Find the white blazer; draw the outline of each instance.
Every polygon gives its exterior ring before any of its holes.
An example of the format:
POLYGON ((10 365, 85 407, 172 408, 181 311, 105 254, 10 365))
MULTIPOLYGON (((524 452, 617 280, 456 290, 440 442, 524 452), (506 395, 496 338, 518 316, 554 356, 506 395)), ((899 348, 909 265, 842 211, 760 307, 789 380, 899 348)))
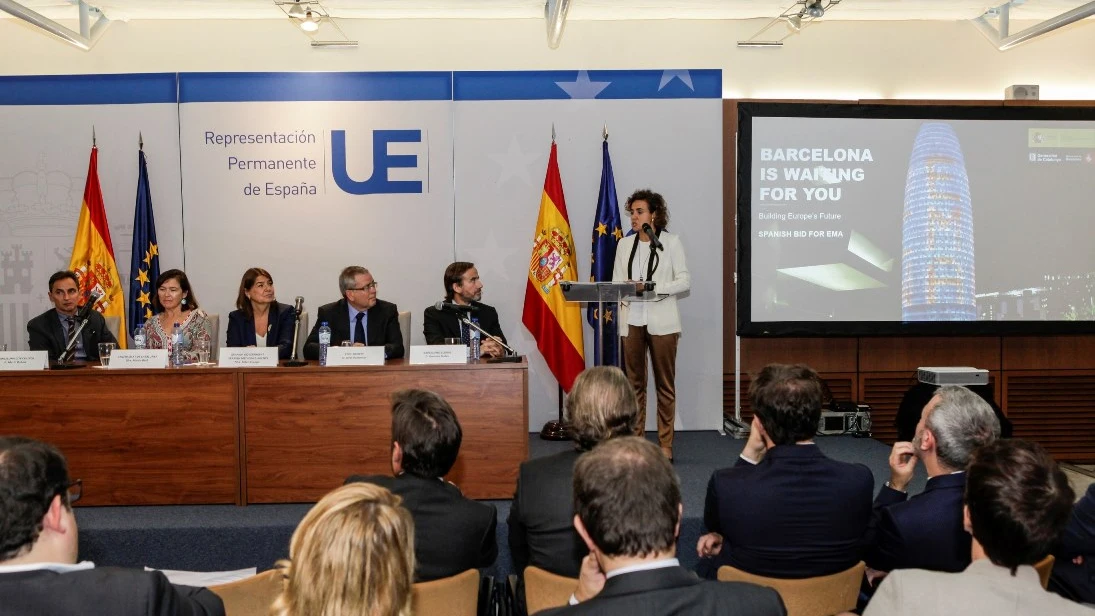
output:
MULTIPOLYGON (((647 331, 653 335, 665 335, 681 332, 681 324, 676 295, 690 289, 690 277, 682 244, 677 235, 664 231, 658 236, 663 246, 663 250, 658 250, 659 262, 652 279, 655 283, 655 292, 659 295, 668 295, 660 301, 647 303, 647 331)), ((613 281, 620 282, 629 280, 628 273, 628 264, 633 246, 638 238, 638 233, 624 238, 618 242, 613 269, 613 281)), ((618 323, 621 337, 628 334, 628 302, 622 302, 619 308, 618 323)), ((633 279, 638 279, 640 272, 632 271, 633 279)), ((648 246, 640 246, 637 250, 648 250, 648 246)), ((633 266, 637 268, 639 259, 637 257, 633 266)))

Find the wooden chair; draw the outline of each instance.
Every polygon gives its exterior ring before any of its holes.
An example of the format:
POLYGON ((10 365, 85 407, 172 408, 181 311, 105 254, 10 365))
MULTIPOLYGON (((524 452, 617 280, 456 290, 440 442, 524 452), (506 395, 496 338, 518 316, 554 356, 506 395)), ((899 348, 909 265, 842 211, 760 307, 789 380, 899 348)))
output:
POLYGON ((1050 577, 1055 561, 1055 555, 1050 554, 1037 563, 1033 565, 1038 573, 1042 587, 1046 590, 1050 577))
POLYGON ((284 588, 284 579, 282 573, 279 569, 271 569, 253 576, 237 581, 210 587, 211 591, 220 596, 224 604, 226 616, 268 616, 271 605, 284 588))
POLYGON ((524 589, 527 612, 530 616, 542 610, 566 605, 577 587, 578 579, 557 575, 535 566, 528 566, 524 571, 524 589))
POLYGON ((780 594, 786 607, 788 616, 826 616, 855 608, 862 578, 864 574, 865 564, 861 561, 849 569, 835 574, 803 579, 786 579, 772 578, 754 575, 729 566, 720 566, 717 576, 720 581, 742 581, 773 588, 780 594))
POLYGON ((470 569, 457 575, 432 581, 413 584, 413 613, 417 616, 477 616, 479 592, 479 572, 475 569, 470 569))

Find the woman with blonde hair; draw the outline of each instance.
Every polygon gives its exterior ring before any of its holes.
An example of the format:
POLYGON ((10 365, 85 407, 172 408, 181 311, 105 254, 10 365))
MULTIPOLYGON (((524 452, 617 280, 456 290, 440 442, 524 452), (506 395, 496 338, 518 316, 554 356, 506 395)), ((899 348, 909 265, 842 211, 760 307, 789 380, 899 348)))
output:
POLYGON ((343 486, 329 493, 312 508, 297 527, 291 539, 289 560, 279 561, 278 566, 283 569, 286 581, 285 589, 272 605, 271 614, 275 616, 410 616, 412 612, 412 589, 414 570, 414 525, 410 514, 401 504, 401 498, 374 484, 355 483, 343 486))

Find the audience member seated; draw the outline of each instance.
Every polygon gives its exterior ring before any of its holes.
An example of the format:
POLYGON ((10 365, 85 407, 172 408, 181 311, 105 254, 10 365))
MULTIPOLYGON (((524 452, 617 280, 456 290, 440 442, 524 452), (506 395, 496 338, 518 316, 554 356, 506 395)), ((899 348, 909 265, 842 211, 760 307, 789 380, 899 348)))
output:
POLYGON ((277 302, 275 298, 275 290, 271 275, 265 269, 255 267, 247 269, 242 277, 236 302, 237 309, 229 313, 227 330, 226 347, 278 347, 278 359, 289 359, 292 353, 293 333, 295 322, 295 315, 293 306, 277 302))
POLYGON ((343 486, 329 493, 308 512, 292 536, 289 560, 277 563, 285 572, 286 586, 272 606, 272 616, 334 616, 351 615, 384 616, 411 616, 414 561, 414 526, 409 512, 400 505, 401 499, 384 488, 369 484, 352 484, 343 486))
POLYGON ((462 437, 461 427, 450 405, 436 393, 422 390, 404 390, 392 395, 392 476, 350 476, 346 482, 366 482, 379 485, 402 497, 404 505, 413 515, 415 530, 416 581, 427 581, 448 577, 472 568, 483 568, 492 565, 497 556, 496 527, 496 511, 493 505, 465 498, 457 486, 443 479, 457 460, 462 437))
MULTIPOLYGON (((79 324, 80 298, 78 275, 71 271, 65 270, 54 273, 49 279, 49 299, 54 307, 29 321, 27 327, 30 351, 47 351, 49 361, 56 361, 65 350, 69 339, 79 324)), ((88 320, 73 349, 72 359, 98 361, 98 344, 102 342, 117 343, 116 339, 107 327, 103 316, 96 310, 90 308, 87 312, 88 320)))
MULTIPOLYGON (((495 308, 481 302, 483 285, 475 264, 468 262, 454 262, 447 267, 443 276, 443 284, 445 288, 445 301, 473 308, 474 311, 461 314, 455 311, 439 310, 431 305, 424 310, 423 331, 426 343, 431 345, 443 344, 446 338, 459 339, 467 345, 469 333, 467 326, 461 322, 460 316, 468 316, 477 320, 482 329, 506 343, 506 339, 500 327, 498 314, 495 308)), ((481 336, 481 355, 485 357, 498 357, 504 355, 504 349, 497 341, 485 336, 481 336)))
MULTIPOLYGON (((905 392, 899 406, 894 423, 897 433, 897 441, 911 441, 915 434, 916 427, 920 421, 922 410, 934 396, 939 386, 921 382, 917 382, 905 392)), ((1012 438, 1012 423, 1003 414, 1002 410, 994 399, 993 388, 988 385, 971 385, 966 388, 979 396, 989 404, 997 418, 1000 425, 1000 438, 1012 438)))
POLYGON ((183 340, 182 356, 185 363, 194 363, 200 360, 193 342, 203 340, 210 345, 210 335, 206 325, 205 313, 199 307, 198 302, 185 273, 178 269, 171 269, 162 273, 156 280, 157 293, 152 300, 152 308, 155 316, 145 323, 146 347, 150 349, 170 349, 174 324, 180 324, 183 340))
MULTIPOLYGON (((939 388, 924 408, 912 442, 894 443, 889 460, 892 476, 876 497, 872 533, 865 561, 870 569, 881 572, 910 568, 955 572, 964 570, 970 563, 970 538, 963 525, 962 503, 966 479, 965 469, 974 450, 995 440, 999 434, 999 424, 989 404, 965 387, 948 386, 939 388), (906 490, 914 474, 918 459, 929 477, 923 493, 909 499, 906 490)), ((876 574, 870 570, 867 577, 875 578, 876 574)))
POLYGON ((85 615, 136 616, 223 616, 224 608, 220 599, 207 589, 172 585, 161 572, 99 567, 90 562, 77 563, 78 531, 72 504, 80 496, 81 482, 69 480, 66 461, 58 450, 47 444, 21 437, 0 437, 0 612, 5 616, 81 616, 85 615))
POLYGON ((749 387, 753 416, 748 442, 735 466, 714 472, 708 484, 704 516, 707 533, 700 538, 696 549, 702 559, 698 570, 706 577, 714 577, 719 566, 726 565, 761 576, 781 578, 806 578, 842 572, 861 560, 864 539, 870 518, 874 476, 866 466, 836 461, 825 456, 813 441, 821 414, 822 388, 818 374, 805 365, 766 365, 749 387))
POLYGON ((1049 586, 1050 589, 1070 599, 1089 604, 1095 604, 1095 484, 1091 484, 1081 499, 1075 503, 1071 516, 1055 552, 1056 557, 1049 586))
POLYGON ((890 616, 934 614, 965 615, 1018 615, 1090 616, 1090 610, 1043 589, 1037 572, 1032 565, 1047 555, 1068 521, 1074 495, 1066 477, 1049 455, 1038 445, 1018 439, 997 441, 975 451, 967 468, 966 502, 964 513, 964 525, 972 534, 971 563, 963 572, 953 573, 908 569, 891 572, 883 581, 867 608, 864 616, 890 616))
POLYGON ((326 322, 332 332, 331 346, 340 346, 343 341, 348 341, 355 346, 384 346, 385 359, 395 359, 404 357, 403 339, 398 320, 398 310, 395 304, 377 299, 377 283, 366 268, 359 266, 348 266, 339 275, 339 286, 342 296, 340 300, 319 307, 315 323, 304 345, 304 358, 310 360, 319 360, 319 328, 326 322))
POLYGON ((569 606, 541 612, 550 615, 586 614, 634 616, 638 614, 696 616, 727 614, 742 616, 786 615, 782 600, 774 590, 744 583, 705 581, 680 566, 674 555, 683 512, 679 482, 670 462, 655 445, 640 437, 626 436, 608 440, 582 456, 575 464, 573 486, 574 525, 590 553, 583 559, 578 586, 569 606))
POLYGON ((632 386, 619 368, 607 366, 589 367, 577 377, 566 401, 567 420, 574 443, 574 448, 556 454, 527 461, 521 464, 516 491, 511 505, 508 523, 510 549, 516 571, 520 573, 530 564, 561 576, 578 577, 582 558, 589 552, 573 527, 572 481, 574 464, 582 453, 591 449, 599 442, 615 437, 635 434, 638 416, 636 400, 632 386))

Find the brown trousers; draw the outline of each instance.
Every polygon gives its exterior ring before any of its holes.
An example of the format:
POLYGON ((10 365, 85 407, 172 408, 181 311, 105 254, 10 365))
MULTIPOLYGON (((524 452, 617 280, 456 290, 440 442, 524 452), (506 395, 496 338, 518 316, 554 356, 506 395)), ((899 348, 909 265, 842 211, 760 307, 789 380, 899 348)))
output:
POLYGON ((639 409, 639 420, 638 435, 642 437, 645 427, 647 400, 647 350, 649 349, 657 395, 657 421, 659 444, 663 447, 672 448, 674 433, 675 407, 675 362, 680 334, 656 335, 649 334, 645 326, 628 325, 628 334, 624 339, 624 363, 625 371, 635 391, 639 409))

